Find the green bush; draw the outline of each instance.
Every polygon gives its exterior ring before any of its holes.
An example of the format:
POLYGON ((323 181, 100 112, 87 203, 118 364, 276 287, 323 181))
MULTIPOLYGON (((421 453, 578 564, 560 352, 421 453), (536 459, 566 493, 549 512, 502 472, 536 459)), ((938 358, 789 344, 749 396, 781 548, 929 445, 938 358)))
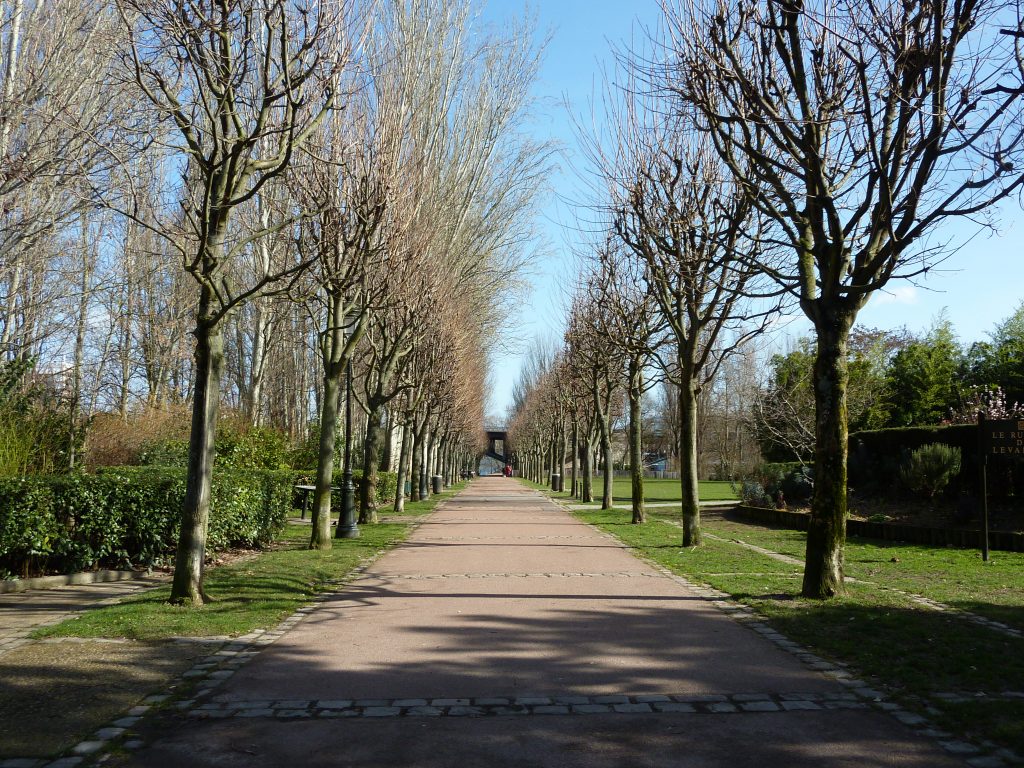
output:
MULTIPOLYGON (((907 463, 911 452, 927 444, 940 443, 959 448, 964 469, 976 468, 977 456, 977 425, 956 425, 949 426, 895 428, 856 432, 849 435, 849 450, 848 473, 850 486, 870 494, 891 495, 892 489, 900 484, 902 467, 907 463)), ((971 483, 977 473, 968 471, 963 473, 971 483)))
POLYGON ((287 440, 281 432, 265 427, 234 426, 231 422, 227 422, 218 429, 216 444, 217 461, 219 466, 240 469, 256 469, 279 470, 289 468, 289 448, 287 440))
POLYGON ((71 454, 80 455, 86 426, 80 419, 72 420, 67 401, 61 393, 41 380, 33 380, 34 360, 29 358, 10 361, 0 361, 0 477, 15 477, 35 473, 60 471, 67 468, 71 454))
MULTIPOLYGON (((0 576, 55 572, 71 572, 101 567, 121 568, 153 565, 170 557, 175 549, 185 493, 185 471, 170 467, 116 467, 94 475, 37 476, 0 481, 0 576)), ((291 509, 293 478, 289 471, 219 470, 214 475, 207 546, 211 552, 233 547, 260 547, 272 541, 282 528, 291 509)))
POLYGON ((143 445, 138 459, 141 465, 160 467, 170 467, 183 468, 187 467, 189 450, 188 439, 167 438, 143 445))
POLYGON ((755 480, 750 479, 746 479, 741 481, 738 489, 734 488, 741 499, 744 505, 749 506, 763 508, 774 508, 774 503, 761 483, 755 480))
POLYGON ((961 468, 961 452, 959 448, 940 443, 930 443, 912 451, 901 471, 901 477, 904 483, 910 490, 931 500, 941 493, 959 473, 961 468))

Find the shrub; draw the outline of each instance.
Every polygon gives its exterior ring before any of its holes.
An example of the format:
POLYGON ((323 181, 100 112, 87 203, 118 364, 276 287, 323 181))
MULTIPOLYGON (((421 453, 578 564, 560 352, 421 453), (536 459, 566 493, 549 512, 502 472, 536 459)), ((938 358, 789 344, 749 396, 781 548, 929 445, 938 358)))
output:
MULTIPOLYGON (((906 464, 912 451, 931 443, 941 443, 961 449, 962 464, 966 470, 977 465, 977 425, 956 425, 952 426, 895 428, 856 432, 849 436, 849 461, 848 468, 850 484, 860 490, 887 495, 900 483, 902 467, 906 464)), ((965 472, 968 482, 973 482, 974 472, 965 472)))
POLYGON ((953 479, 959 474, 961 466, 961 452, 959 448, 940 443, 931 443, 912 451, 901 471, 901 477, 904 483, 910 490, 931 500, 945 489, 953 479))
MULTIPOLYGON (((185 492, 185 471, 179 468, 117 467, 92 475, 37 476, 0 481, 0 574, 26 575, 44 572, 70 572, 101 567, 119 568, 157 564, 174 553, 185 492)), ((212 552, 238 546, 262 546, 272 541, 282 528, 291 508, 293 479, 291 472, 218 470, 214 476, 207 547, 212 552)))
POLYGON ((809 501, 813 493, 813 468, 805 465, 798 465, 787 473, 781 484, 781 489, 786 500, 795 503, 803 503, 809 501))
POLYGON ((265 427, 251 427, 242 423, 227 420, 218 428, 216 440, 217 461, 219 466, 240 469, 256 469, 279 470, 285 469, 289 466, 288 459, 289 447, 285 436, 279 431, 265 427))
POLYGON ((139 464, 149 466, 183 468, 187 467, 189 449, 188 440, 181 438, 167 438, 143 445, 138 456, 139 464))
POLYGON ((42 472, 51 472, 68 468, 70 456, 79 452, 84 435, 84 424, 79 420, 73 420, 67 402, 51 377, 38 373, 31 358, 20 358, 12 361, 0 361, 0 477, 9 477, 42 472))

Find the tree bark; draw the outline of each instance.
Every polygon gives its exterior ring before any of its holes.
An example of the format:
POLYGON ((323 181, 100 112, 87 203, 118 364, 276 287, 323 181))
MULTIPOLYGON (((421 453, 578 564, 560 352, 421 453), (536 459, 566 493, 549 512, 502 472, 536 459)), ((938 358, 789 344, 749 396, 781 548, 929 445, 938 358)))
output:
POLYGON ((379 470, 383 472, 387 472, 391 471, 393 460, 393 456, 394 442, 393 438, 394 426, 394 421, 391 408, 387 408, 383 438, 379 470))
POLYGON ((423 462, 424 442, 423 438, 424 426, 413 426, 413 443, 411 459, 410 478, 410 500, 414 502, 421 500, 421 480, 423 472, 422 466, 423 462))
POLYGON ((602 509, 611 509, 613 505, 614 467, 614 461, 611 440, 611 430, 610 425, 606 436, 602 440, 603 460, 605 468, 603 487, 603 492, 602 509))
POLYGON ((374 524, 378 522, 376 499, 376 489, 382 431, 380 412, 371 406, 372 410, 368 416, 364 444, 363 467, 363 475, 360 485, 359 524, 374 524))
MULTIPOLYGON (((170 603, 200 605, 208 600, 203 588, 205 551, 207 537, 215 446, 215 433, 219 402, 221 373, 223 365, 223 340, 220 324, 201 321, 193 332, 196 338, 195 359, 195 383, 185 501, 175 561, 175 568, 170 599, 170 603)), ((208 318, 214 298, 208 289, 202 288, 199 312, 199 318, 208 318)))
POLYGON ((579 424, 577 419, 574 419, 572 425, 572 436, 571 440, 572 444, 571 484, 571 496, 578 499, 579 493, 577 488, 577 484, 579 472, 579 424))
POLYGON ((844 593, 843 561, 846 530, 848 429, 847 424, 847 389, 848 375, 847 352, 848 337, 853 318, 838 311, 825 321, 815 323, 818 342, 814 368, 816 424, 814 487, 807 539, 806 561, 801 594, 814 598, 826 598, 844 593))
POLYGON ((405 484, 409 476, 408 466, 411 456, 413 427, 411 421, 402 427, 402 437, 397 471, 396 494, 393 509, 395 513, 403 513, 405 504, 405 484))
POLYGON ((642 430, 642 396, 643 376, 641 360, 635 358, 630 360, 628 389, 629 407, 629 451, 632 505, 632 523, 640 524, 645 522, 642 430))
POLYGON ((321 400, 320 432, 311 525, 312 529, 309 549, 329 550, 334 542, 331 533, 331 504, 332 486, 335 462, 334 455, 341 399, 342 381, 341 366, 327 364, 323 379, 323 394, 321 400))
POLYGON ((679 453, 682 519, 683 527, 683 547, 701 546, 702 540, 699 499, 699 488, 697 464, 697 396, 692 375, 687 375, 686 368, 682 368, 682 382, 679 388, 679 404, 680 408, 679 453))
POLYGON ((582 480, 581 501, 584 503, 589 503, 593 501, 593 447, 590 440, 583 440, 581 453, 582 473, 582 480))

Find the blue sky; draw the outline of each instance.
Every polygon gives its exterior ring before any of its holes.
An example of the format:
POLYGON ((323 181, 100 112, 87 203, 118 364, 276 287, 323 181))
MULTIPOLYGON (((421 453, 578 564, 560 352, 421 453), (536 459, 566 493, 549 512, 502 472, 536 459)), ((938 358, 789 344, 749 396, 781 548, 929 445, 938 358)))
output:
MULTIPOLYGON (((615 2, 607 0, 549 0, 526 11, 536 17, 538 35, 551 35, 533 94, 536 100, 532 129, 539 139, 554 139, 563 149, 550 181, 551 191, 536 212, 536 227, 545 249, 531 276, 533 291, 525 299, 517 315, 503 321, 503 336, 528 341, 536 337, 561 337, 566 307, 574 276, 572 244, 582 237, 572 231, 573 212, 564 200, 580 200, 578 173, 585 170, 584 159, 578 150, 566 101, 577 115, 590 113, 589 102, 600 91, 601 67, 610 65, 610 44, 627 42, 640 25, 653 26, 658 18, 658 0, 615 2)), ((887 292, 875 295, 858 319, 861 326, 892 328, 904 326, 915 333, 927 329, 944 308, 963 343, 983 339, 997 322, 1011 314, 1024 299, 1024 217, 1016 200, 1000 211, 1000 232, 995 235, 979 234, 916 286, 902 281, 891 283, 887 292)), ((520 365, 520 354, 504 352, 495 354, 490 414, 504 415, 520 365)), ((490 0, 482 12, 485 21, 501 25, 502 20, 522 15, 525 5, 515 0, 490 0)), ((810 325, 797 316, 783 332, 792 335, 804 334, 810 325)), ((947 230, 943 234, 962 242, 972 230, 947 230)))

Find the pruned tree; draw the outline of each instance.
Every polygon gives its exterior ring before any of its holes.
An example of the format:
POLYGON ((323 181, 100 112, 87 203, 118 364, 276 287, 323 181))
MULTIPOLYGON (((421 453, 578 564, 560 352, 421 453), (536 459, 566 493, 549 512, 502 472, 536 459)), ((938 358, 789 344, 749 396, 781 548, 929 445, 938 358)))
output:
POLYGON ((286 173, 297 150, 336 106, 333 74, 345 63, 348 5, 316 1, 297 7, 282 0, 258 4, 226 4, 203 0, 117 0, 127 42, 122 54, 126 74, 155 115, 175 126, 169 150, 179 158, 183 172, 179 215, 183 226, 176 227, 166 218, 158 225, 139 218, 138 222, 172 238, 184 267, 197 284, 199 296, 195 327, 195 381, 186 496, 170 601, 197 604, 204 603, 203 576, 216 426, 223 359, 223 322, 232 309, 303 269, 307 263, 293 260, 279 264, 250 284, 235 284, 229 265, 248 245, 295 222, 294 214, 255 231, 240 232, 233 228, 236 209, 256 197, 286 173))
POLYGON ((773 224, 766 237, 789 254, 782 260, 754 259, 758 267, 792 295, 815 328, 815 482, 802 593, 820 599, 843 592, 843 553, 847 507, 847 339, 857 315, 871 296, 893 280, 924 277, 947 250, 938 229, 947 220, 979 220, 989 206, 1015 193, 1024 181, 1020 159, 1023 135, 1021 73, 1013 44, 1020 39, 1021 23, 1016 4, 992 1, 823 2, 776 0, 737 4, 716 0, 669 0, 664 4, 670 37, 666 51, 669 92, 693 110, 696 129, 708 138, 738 188, 748 190, 751 204, 773 224))
POLYGON ((643 395, 660 381, 659 377, 648 374, 665 340, 666 324, 650 284, 646 278, 648 270, 642 262, 630 258, 614 236, 597 254, 600 276, 597 285, 602 306, 607 310, 599 315, 606 334, 618 347, 625 366, 624 377, 628 408, 627 445, 630 465, 632 520, 634 524, 645 523, 644 492, 643 395))
POLYGON ((703 387, 712 380, 723 360, 750 338, 761 331, 777 305, 771 304, 769 292, 757 287, 757 272, 745 257, 761 250, 761 225, 746 190, 722 177, 722 168, 707 145, 691 134, 668 136, 655 132, 662 140, 654 144, 649 136, 635 135, 620 168, 631 176, 617 176, 624 184, 616 190, 618 209, 615 225, 618 236, 644 266, 647 282, 674 341, 663 365, 667 377, 676 385, 679 419, 679 458, 684 547, 701 545, 697 436, 699 398, 703 387), (753 296, 764 301, 759 305, 751 303, 753 296))

